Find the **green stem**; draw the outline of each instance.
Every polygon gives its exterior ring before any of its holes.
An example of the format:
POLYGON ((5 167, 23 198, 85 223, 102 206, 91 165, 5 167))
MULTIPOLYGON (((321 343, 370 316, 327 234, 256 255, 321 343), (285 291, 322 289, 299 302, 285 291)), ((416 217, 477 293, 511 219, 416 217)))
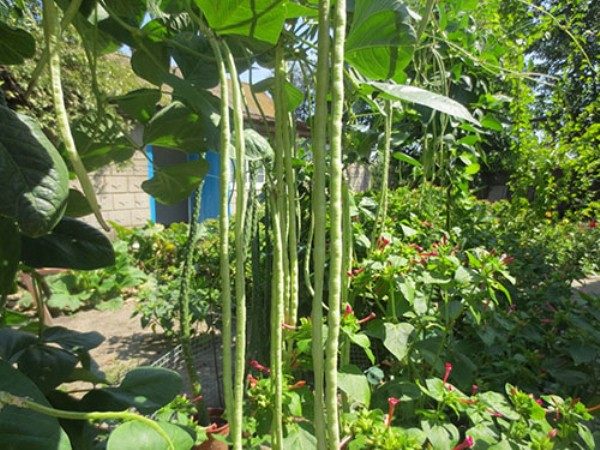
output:
POLYGON ((312 209, 314 220, 314 244, 313 257, 314 279, 314 292, 311 317, 312 323, 312 352, 314 379, 314 417, 315 433, 317 440, 317 449, 322 450, 326 448, 327 442, 324 409, 324 360, 323 337, 323 308, 324 272, 326 257, 326 193, 325 195, 327 127, 329 83, 330 41, 330 0, 319 0, 318 38, 318 51, 316 85, 315 102, 315 115, 313 127, 313 151, 314 167, 312 191, 312 209))
POLYGON ((85 195, 91 207, 98 222, 107 232, 110 228, 101 215, 100 209, 93 186, 79 155, 70 129, 68 114, 64 103, 64 99, 61 81, 61 76, 59 46, 60 36, 60 25, 58 21, 58 14, 53 0, 43 0, 44 30, 49 58, 49 65, 52 90, 52 94, 58 129, 64 144, 66 152, 85 195))
POLYGON ((393 113, 391 101, 386 99, 384 107, 384 114, 385 126, 383 155, 383 170, 378 212, 372 236, 372 248, 375 248, 377 237, 385 231, 385 223, 387 219, 388 194, 391 146, 391 137, 393 113))
POLYGON ((175 446, 167 433, 155 421, 136 413, 125 411, 87 412, 78 412, 61 410, 45 406, 23 397, 16 396, 10 393, 4 391, 0 391, 0 410, 5 404, 19 408, 26 409, 59 419, 76 420, 104 421, 109 420, 136 421, 143 423, 158 433, 167 443, 169 450, 175 450, 175 446))
POLYGON ((222 41, 223 51, 228 69, 231 77, 235 142, 236 179, 235 244, 236 260, 235 268, 236 326, 234 389, 233 415, 230 419, 231 436, 234 450, 242 450, 243 406, 246 341, 246 309, 245 274, 246 252, 245 226, 246 194, 245 178, 246 170, 243 107, 242 93, 234 58, 226 42, 222 41))
MULTIPOLYGON (((24 95, 25 99, 29 97, 47 64, 49 59, 49 52, 48 47, 45 47, 35 67, 24 95)), ((72 0, 63 15, 60 25, 60 34, 62 34, 70 24, 79 10, 81 4, 83 0, 72 0)))
POLYGON ((331 127, 330 134, 331 138, 330 185, 330 244, 328 332, 326 347, 325 366, 326 388, 325 396, 327 420, 328 446, 329 450, 338 450, 340 441, 339 431, 338 404, 338 386, 337 382, 339 339, 341 319, 341 306, 342 282, 344 274, 343 259, 343 207, 342 203, 343 191, 342 140, 342 127, 344 96, 344 49, 346 29, 346 0, 337 0, 335 12, 334 41, 332 51, 332 98, 331 127))
MULTIPOLYGON (((189 230, 184 253, 184 258, 182 270, 179 297, 179 312, 180 334, 180 341, 182 348, 186 370, 194 398, 198 397, 201 393, 201 386, 199 377, 196 369, 191 344, 191 328, 190 297, 189 293, 192 273, 194 256, 198 234, 198 230, 199 226, 198 221, 201 204, 202 183, 195 192, 194 204, 189 222, 189 230)), ((197 406, 198 408, 199 420, 202 425, 208 425, 209 419, 207 411, 201 400, 197 406)))

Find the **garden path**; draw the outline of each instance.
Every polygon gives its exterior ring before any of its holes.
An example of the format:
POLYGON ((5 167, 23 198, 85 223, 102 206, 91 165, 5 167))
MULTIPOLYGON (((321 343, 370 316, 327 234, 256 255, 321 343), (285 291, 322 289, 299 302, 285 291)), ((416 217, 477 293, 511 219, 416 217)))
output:
POLYGON ((135 367, 151 363, 168 350, 169 344, 160 333, 154 333, 150 330, 142 328, 139 317, 132 317, 136 303, 136 299, 127 299, 119 309, 106 311, 92 310, 78 312, 72 315, 53 318, 53 324, 83 332, 96 331, 103 335, 105 339, 101 345, 91 351, 91 355, 106 374, 110 381, 119 381, 125 372, 135 367))

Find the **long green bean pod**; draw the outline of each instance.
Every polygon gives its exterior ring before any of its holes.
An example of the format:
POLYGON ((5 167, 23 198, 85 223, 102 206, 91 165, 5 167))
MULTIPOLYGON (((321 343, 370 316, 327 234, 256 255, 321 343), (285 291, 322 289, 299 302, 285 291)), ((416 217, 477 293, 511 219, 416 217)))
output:
POLYGON ((229 102, 230 94, 225 63, 218 38, 214 34, 201 17, 197 16, 188 4, 188 12, 208 40, 214 54, 219 73, 220 91, 220 112, 221 116, 220 127, 220 205, 219 222, 220 244, 220 271, 222 315, 223 369, 223 384, 225 408, 228 413, 232 412, 234 407, 232 349, 232 314, 229 245, 229 191, 230 169, 230 131, 229 102))
POLYGON ((287 196, 285 179, 284 155, 287 151, 285 135, 288 129, 285 122, 287 117, 284 87, 285 73, 285 64, 283 56, 283 41, 280 40, 275 49, 275 170, 275 181, 272 213, 274 240, 274 257, 273 272, 277 274, 276 282, 273 287, 272 308, 272 319, 273 328, 271 338, 272 351, 271 357, 274 409, 272 431, 274 448, 282 448, 283 430, 282 418, 283 414, 283 338, 281 330, 282 324, 288 319, 287 314, 289 310, 289 267, 287 245, 288 240, 287 217, 287 196))
POLYGON ((280 219, 280 211, 277 204, 277 189, 272 189, 269 196, 273 235, 273 277, 271 303, 271 347, 270 351, 272 386, 274 402, 274 408, 271 434, 273 450, 283 450, 283 366, 282 362, 283 356, 283 337, 282 324, 284 316, 285 291, 284 286, 284 271, 282 226, 280 219))
POLYGON ((338 359, 341 312, 342 283, 344 275, 343 258, 343 205, 342 128, 344 89, 343 79, 344 75, 344 50, 346 30, 346 0, 337 0, 335 11, 334 38, 332 52, 332 104, 330 138, 331 136, 330 187, 330 241, 328 333, 325 354, 325 368, 326 388, 325 397, 327 421, 328 446, 329 450, 338 450, 340 446, 338 408, 338 359))
POLYGON ((242 450, 243 404, 246 342, 246 296, 245 281, 246 248, 245 229, 246 195, 245 177, 246 169, 243 106, 243 98, 234 57, 225 41, 222 41, 224 53, 231 79, 235 143, 235 155, 236 169, 235 173, 236 199, 235 224, 235 287, 236 309, 236 331, 234 381, 234 396, 233 413, 229 420, 233 445, 234 450, 242 450))
POLYGON ((376 247, 376 242, 378 235, 385 231, 385 222, 387 218, 389 179, 391 144, 391 135, 393 115, 392 105, 390 100, 386 100, 384 107, 384 121, 385 125, 384 139, 384 143, 382 151, 382 172, 381 192, 379 200, 378 212, 373 230, 372 241, 372 248, 376 247))
POLYGON ((312 324, 312 352, 314 379, 314 423, 318 450, 326 449, 326 437, 324 397, 324 360, 323 337, 323 306, 324 272, 326 257, 326 196, 325 192, 326 171, 327 119, 328 115, 327 98, 329 93, 330 29, 330 0, 319 0, 317 67, 315 103, 315 115, 313 125, 313 154, 314 168, 312 188, 312 209, 314 225, 314 244, 313 257, 314 279, 313 283, 314 291, 311 316, 312 324))
POLYGON ((65 106, 61 80, 59 44, 60 38, 60 27, 57 10, 53 0, 43 0, 43 13, 44 31, 49 61, 49 68, 52 90, 52 96, 57 122, 58 130, 65 146, 66 152, 84 193, 98 222, 106 231, 111 230, 102 216, 93 186, 79 155, 70 128, 68 114, 65 106))

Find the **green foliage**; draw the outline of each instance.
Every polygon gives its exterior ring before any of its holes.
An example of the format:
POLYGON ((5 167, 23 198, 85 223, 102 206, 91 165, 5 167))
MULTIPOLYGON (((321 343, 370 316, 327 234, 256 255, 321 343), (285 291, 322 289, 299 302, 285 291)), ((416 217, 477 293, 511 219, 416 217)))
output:
MULTIPOLYGON (((117 233, 137 266, 151 278, 147 286, 138 293, 139 301, 136 310, 144 327, 150 327, 155 330, 160 327, 167 336, 172 337, 176 335, 175 324, 177 320, 177 300, 179 293, 179 276, 184 257, 183 252, 188 233, 188 225, 181 223, 176 223, 166 228, 161 225, 149 224, 144 227, 132 229, 117 227, 117 233)), ((198 323, 210 317, 209 312, 219 314, 219 260, 217 224, 211 221, 201 223, 193 264, 194 274, 191 279, 190 294, 191 323, 198 323)))

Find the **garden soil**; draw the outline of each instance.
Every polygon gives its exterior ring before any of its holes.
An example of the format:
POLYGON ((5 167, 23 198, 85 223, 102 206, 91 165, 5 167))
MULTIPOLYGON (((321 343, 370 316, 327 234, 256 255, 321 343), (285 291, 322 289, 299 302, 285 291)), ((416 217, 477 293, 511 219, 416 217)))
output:
POLYGON ((81 311, 69 316, 62 316, 52 319, 52 325, 63 326, 81 332, 96 331, 103 335, 105 339, 101 345, 90 352, 92 356, 110 381, 117 381, 121 379, 125 372, 137 366, 150 364, 170 348, 169 342, 163 338, 161 333, 155 333, 148 329, 142 329, 139 317, 132 317, 135 310, 136 299, 128 299, 119 309, 103 311, 95 310, 81 311))

